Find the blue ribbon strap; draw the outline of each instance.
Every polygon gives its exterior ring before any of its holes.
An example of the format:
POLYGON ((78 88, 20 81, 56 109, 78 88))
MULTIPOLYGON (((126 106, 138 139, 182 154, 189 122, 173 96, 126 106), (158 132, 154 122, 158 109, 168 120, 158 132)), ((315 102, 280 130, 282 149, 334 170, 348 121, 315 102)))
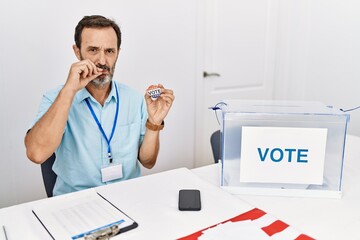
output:
POLYGON ((117 97, 116 106, 116 111, 114 119, 114 121, 111 133, 109 139, 107 138, 106 134, 103 129, 88 99, 89 98, 85 99, 87 105, 94 119, 97 124, 99 129, 102 134, 108 145, 108 157, 111 164, 112 162, 112 158, 110 144, 114 134, 116 127, 119 110, 119 96, 117 86, 115 82, 114 82, 116 93, 116 99, 117 97))

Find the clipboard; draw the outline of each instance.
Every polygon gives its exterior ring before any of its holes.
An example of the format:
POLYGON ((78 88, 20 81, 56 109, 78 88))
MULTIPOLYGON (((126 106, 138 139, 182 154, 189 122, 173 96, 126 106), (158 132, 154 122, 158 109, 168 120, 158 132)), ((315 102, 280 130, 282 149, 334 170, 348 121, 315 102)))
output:
POLYGON ((72 239, 77 240, 82 239, 86 240, 107 239, 135 228, 139 225, 136 222, 104 197, 92 189, 90 190, 85 190, 84 193, 68 194, 49 199, 42 204, 35 207, 32 211, 34 215, 53 239, 72 239))

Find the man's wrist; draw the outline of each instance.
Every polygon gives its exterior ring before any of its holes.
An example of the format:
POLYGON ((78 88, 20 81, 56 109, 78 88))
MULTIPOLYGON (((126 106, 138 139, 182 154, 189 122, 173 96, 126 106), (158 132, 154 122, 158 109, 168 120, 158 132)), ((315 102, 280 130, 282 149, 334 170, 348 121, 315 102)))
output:
POLYGON ((71 104, 76 94, 76 92, 75 92, 70 89, 63 87, 60 91, 57 97, 57 98, 61 98, 61 102, 66 103, 67 101, 70 105, 71 104))
POLYGON ((77 91, 70 87, 66 85, 64 85, 60 92, 61 93, 64 95, 66 95, 68 97, 74 97, 76 95, 77 91))
POLYGON ((145 126, 150 130, 155 131, 159 131, 163 129, 164 127, 164 121, 161 121, 163 122, 159 125, 154 124, 149 121, 149 119, 147 119, 146 124, 145 126))

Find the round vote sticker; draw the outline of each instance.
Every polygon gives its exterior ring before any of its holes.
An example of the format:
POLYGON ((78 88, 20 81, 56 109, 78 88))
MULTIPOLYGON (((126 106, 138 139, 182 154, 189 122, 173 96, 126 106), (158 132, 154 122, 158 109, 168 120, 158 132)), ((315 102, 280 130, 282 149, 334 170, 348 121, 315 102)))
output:
POLYGON ((147 92, 150 96, 152 99, 153 100, 157 99, 160 95, 161 93, 161 89, 158 87, 153 85, 149 87, 147 91, 147 92))

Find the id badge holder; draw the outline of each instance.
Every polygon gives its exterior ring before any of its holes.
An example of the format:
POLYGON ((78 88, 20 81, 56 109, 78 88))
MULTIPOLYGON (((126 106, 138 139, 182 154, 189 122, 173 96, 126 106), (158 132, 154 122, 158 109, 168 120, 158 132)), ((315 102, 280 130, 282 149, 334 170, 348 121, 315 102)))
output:
POLYGON ((103 183, 114 180, 119 179, 123 177, 122 168, 122 163, 116 164, 113 163, 108 166, 101 168, 102 181, 103 183))

